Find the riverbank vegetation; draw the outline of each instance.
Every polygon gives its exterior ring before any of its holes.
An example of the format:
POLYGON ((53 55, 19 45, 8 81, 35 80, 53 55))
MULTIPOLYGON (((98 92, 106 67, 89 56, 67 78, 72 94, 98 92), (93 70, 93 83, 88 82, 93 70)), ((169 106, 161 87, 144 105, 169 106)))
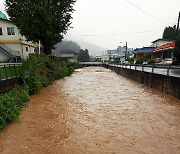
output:
POLYGON ((90 57, 88 49, 83 50, 82 48, 79 52, 78 57, 78 61, 81 62, 89 62, 90 61, 90 57))
POLYGON ((19 114, 21 110, 21 109, 29 100, 29 96, 28 91, 26 87, 16 87, 16 88, 7 93, 3 94, 0 95, 0 130, 2 130, 5 126, 13 121, 17 121, 19 118, 19 114))
POLYGON ((29 96, 35 94, 37 94, 42 87, 45 87, 53 83, 53 81, 63 78, 72 74, 72 73, 77 66, 77 64, 72 62, 70 62, 65 59, 52 57, 53 56, 46 56, 31 54, 27 60, 23 62, 22 67, 22 73, 23 85, 19 86, 8 92, 0 95, 0 130, 1 130, 8 124, 19 119, 19 114, 21 110, 21 109, 29 100, 29 96))

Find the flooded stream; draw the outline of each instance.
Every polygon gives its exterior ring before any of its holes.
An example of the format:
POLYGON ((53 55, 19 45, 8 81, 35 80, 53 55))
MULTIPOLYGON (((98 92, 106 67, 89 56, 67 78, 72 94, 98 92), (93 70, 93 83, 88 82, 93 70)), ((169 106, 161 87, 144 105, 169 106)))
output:
POLYGON ((52 85, 41 90, 40 94, 31 97, 31 101, 22 111, 20 121, 8 126, 4 131, 0 133, 0 153, 9 154, 58 154, 140 154, 180 154, 180 101, 174 98, 151 89, 122 77, 107 69, 99 67, 90 67, 88 68, 78 69, 73 75, 62 80, 57 81, 52 85))

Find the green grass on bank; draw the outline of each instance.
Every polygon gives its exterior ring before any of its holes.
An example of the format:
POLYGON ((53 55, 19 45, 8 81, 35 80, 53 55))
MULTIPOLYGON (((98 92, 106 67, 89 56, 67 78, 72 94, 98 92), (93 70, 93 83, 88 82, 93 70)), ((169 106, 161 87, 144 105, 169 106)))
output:
POLYGON ((13 121, 15 121, 19 119, 19 114, 21 110, 21 109, 29 100, 29 95, 27 89, 23 87, 16 87, 16 88, 7 93, 3 94, 0 95, 0 130, 4 128, 5 126, 13 121))
POLYGON ((18 73, 20 74, 23 80, 23 84, 20 88, 19 86, 12 90, 6 93, 0 95, 0 130, 1 130, 8 124, 19 119, 19 114, 23 106, 28 102, 29 98, 30 95, 37 94, 41 88, 47 86, 57 79, 59 79, 63 78, 72 74, 74 70, 77 66, 77 64, 75 63, 70 62, 64 59, 60 58, 53 59, 52 57, 48 56, 41 56, 39 55, 31 54, 27 60, 23 62, 21 69, 17 67, 14 71, 13 67, 3 68, 8 70, 0 70, 1 73, 4 78, 6 74, 7 75, 12 76, 14 72, 15 76, 17 72, 18 73), (6 71, 4 77, 2 71, 6 71))

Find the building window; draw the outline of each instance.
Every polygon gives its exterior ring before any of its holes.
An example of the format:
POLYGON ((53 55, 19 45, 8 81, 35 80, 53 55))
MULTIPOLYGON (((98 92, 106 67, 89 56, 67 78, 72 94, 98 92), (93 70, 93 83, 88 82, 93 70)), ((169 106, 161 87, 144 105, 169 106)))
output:
POLYGON ((28 48, 27 46, 26 49, 27 53, 29 49, 28 48))
POLYGON ((3 35, 2 28, 1 26, 0 29, 0 35, 3 35))
POLYGON ((8 35, 15 35, 15 31, 14 27, 7 27, 7 31, 8 35))

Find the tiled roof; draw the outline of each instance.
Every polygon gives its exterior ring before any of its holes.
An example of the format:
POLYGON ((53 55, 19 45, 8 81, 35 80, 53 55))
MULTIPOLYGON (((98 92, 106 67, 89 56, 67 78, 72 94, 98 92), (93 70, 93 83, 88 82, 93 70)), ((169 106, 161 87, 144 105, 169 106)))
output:
POLYGON ((164 50, 173 49, 175 45, 175 42, 170 42, 172 43, 168 43, 161 46, 155 48, 153 52, 156 52, 164 50))
POLYGON ((132 52, 134 53, 143 52, 144 53, 148 52, 152 52, 155 48, 156 47, 145 47, 141 48, 137 48, 132 52))

